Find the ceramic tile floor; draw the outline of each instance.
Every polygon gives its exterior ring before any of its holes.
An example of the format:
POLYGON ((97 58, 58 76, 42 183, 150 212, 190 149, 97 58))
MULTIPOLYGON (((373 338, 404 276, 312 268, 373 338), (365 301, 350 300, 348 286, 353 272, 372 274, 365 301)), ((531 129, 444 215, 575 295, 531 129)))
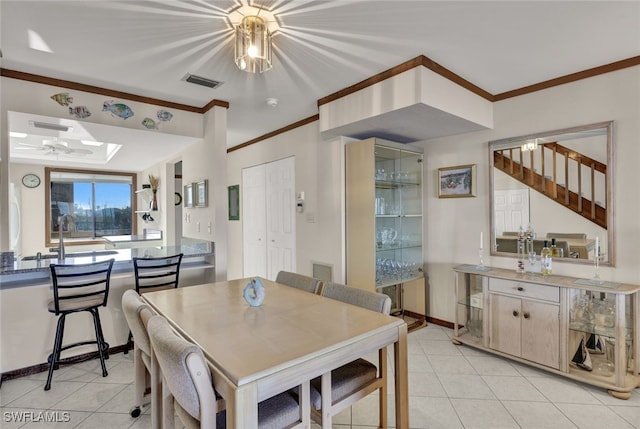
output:
MULTIPOLYGON (((445 429, 466 428, 529 428, 534 429, 555 428, 615 429, 640 428, 640 389, 635 390, 630 399, 625 401, 610 397, 605 390, 577 383, 463 346, 455 346, 450 342, 451 330, 432 325, 409 334, 409 407, 411 428, 445 429)), ((131 418, 128 412, 133 403, 133 368, 131 355, 117 354, 108 359, 109 377, 101 378, 97 360, 65 367, 55 372, 51 391, 43 391, 46 373, 3 382, 0 391, 1 429, 18 428, 150 428, 151 424, 148 409, 137 419, 131 418), (19 423, 12 420, 13 412, 27 411, 29 416, 39 417, 41 411, 59 412, 52 415, 67 421, 56 423, 35 422, 19 423)), ((374 393, 334 418, 334 428, 361 429, 375 427, 377 420, 377 398, 374 393)), ((390 406, 389 421, 392 428, 395 414, 390 406)))

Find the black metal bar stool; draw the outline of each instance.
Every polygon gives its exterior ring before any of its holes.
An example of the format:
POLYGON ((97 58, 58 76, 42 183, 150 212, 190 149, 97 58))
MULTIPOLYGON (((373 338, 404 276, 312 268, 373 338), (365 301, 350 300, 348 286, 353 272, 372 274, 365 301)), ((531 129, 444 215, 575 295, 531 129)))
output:
MULTIPOLYGON (((162 290, 178 287, 181 262, 184 253, 174 255, 159 257, 136 257, 132 258, 134 267, 135 281, 135 289, 138 294, 148 291, 162 290)), ((131 332, 130 330, 124 352, 126 355, 133 345, 131 332)))
POLYGON ((49 368, 48 377, 44 389, 45 391, 50 389, 53 372, 61 364, 73 363, 88 359, 84 357, 72 357, 61 359, 61 352, 74 347, 96 343, 101 365, 103 378, 108 375, 104 361, 107 356, 109 346, 104 339, 99 316, 98 308, 107 304, 111 271, 115 259, 110 259, 106 261, 88 264, 69 265, 59 264, 51 264, 50 267, 53 286, 53 300, 48 303, 48 311, 58 316, 57 326, 52 354, 48 356, 49 368), (63 346, 63 338, 66 315, 85 311, 90 312, 93 318, 96 340, 79 342, 63 346))

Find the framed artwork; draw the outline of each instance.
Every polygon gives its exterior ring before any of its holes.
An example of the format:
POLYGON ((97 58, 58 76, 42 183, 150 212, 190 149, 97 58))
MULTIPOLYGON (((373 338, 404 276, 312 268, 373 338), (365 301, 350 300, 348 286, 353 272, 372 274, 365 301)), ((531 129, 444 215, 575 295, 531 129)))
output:
POLYGON ((194 193, 194 207, 207 207, 208 203, 208 180, 203 180, 193 184, 195 190, 194 193))
POLYGON ((189 184, 184 186, 183 199, 184 207, 189 208, 194 207, 193 190, 193 185, 189 184))
POLYGON ((239 215, 239 185, 228 186, 228 220, 239 220, 240 216, 239 215))
POLYGON ((453 198, 476 197, 476 164, 463 165, 443 168, 438 168, 438 198, 453 198))

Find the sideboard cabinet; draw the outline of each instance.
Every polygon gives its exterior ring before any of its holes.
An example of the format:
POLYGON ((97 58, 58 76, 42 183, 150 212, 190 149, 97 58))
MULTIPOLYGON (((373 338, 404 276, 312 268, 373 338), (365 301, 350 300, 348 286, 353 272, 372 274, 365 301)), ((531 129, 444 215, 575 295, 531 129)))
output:
POLYGON ((640 286, 559 276, 544 276, 529 273, 519 274, 512 270, 470 265, 454 267, 455 287, 455 313, 453 343, 468 345, 582 382, 606 388, 613 397, 628 399, 632 391, 640 385, 640 345, 639 341, 640 323, 640 286))

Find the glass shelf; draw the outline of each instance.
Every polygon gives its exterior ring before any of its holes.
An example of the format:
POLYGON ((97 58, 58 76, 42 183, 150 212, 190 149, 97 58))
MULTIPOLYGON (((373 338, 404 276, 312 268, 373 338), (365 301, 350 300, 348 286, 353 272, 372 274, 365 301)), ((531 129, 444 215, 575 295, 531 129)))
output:
POLYGON ((410 186, 414 187, 421 186, 421 183, 411 180, 381 180, 375 179, 375 187, 381 189, 395 189, 401 187, 410 186))
MULTIPOLYGON (((584 323, 578 322, 571 322, 569 327, 571 330, 581 332, 587 334, 594 334, 602 336, 611 338, 615 338, 616 327, 608 327, 602 326, 595 324, 584 323)), ((630 340, 632 339, 632 328, 625 328, 625 339, 630 340)))
POLYGON ((381 279, 376 279, 376 288, 382 288, 395 285, 406 282, 422 278, 423 274, 419 271, 418 275, 408 275, 400 277, 395 278, 381 279))

